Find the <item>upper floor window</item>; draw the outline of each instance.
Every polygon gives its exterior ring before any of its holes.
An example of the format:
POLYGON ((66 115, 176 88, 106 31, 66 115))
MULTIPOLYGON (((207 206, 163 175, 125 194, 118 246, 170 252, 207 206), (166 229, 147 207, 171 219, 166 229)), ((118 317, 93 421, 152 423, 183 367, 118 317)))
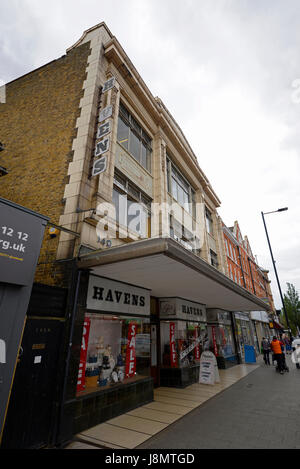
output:
MULTIPOLYGON (((205 209, 206 224, 207 232, 211 235, 213 235, 213 221, 211 212, 206 208, 205 209)), ((230 244, 229 245, 231 248, 230 244)))
POLYGON ((117 141, 148 171, 151 172, 151 165, 152 143, 151 139, 121 102, 120 107, 118 121, 117 141))
MULTIPOLYGON (((218 268, 219 265, 218 260, 217 254, 212 250, 210 250, 211 265, 217 268, 218 268)), ((232 273, 231 274, 232 276, 232 273)))
POLYGON ((126 178, 122 175, 115 172, 114 179, 114 183, 112 200, 116 211, 116 221, 118 224, 128 228, 128 230, 134 232, 144 238, 150 237, 151 229, 151 199, 141 192, 138 187, 133 184, 126 178))
POLYGON ((170 231, 170 236, 184 246, 187 250, 192 251, 196 254, 200 256, 200 243, 198 238, 191 232, 175 219, 173 215, 169 215, 170 231))
POLYGON ((195 192, 191 186, 171 160, 167 157, 167 175, 168 191, 172 196, 178 203, 195 218, 196 218, 195 192))

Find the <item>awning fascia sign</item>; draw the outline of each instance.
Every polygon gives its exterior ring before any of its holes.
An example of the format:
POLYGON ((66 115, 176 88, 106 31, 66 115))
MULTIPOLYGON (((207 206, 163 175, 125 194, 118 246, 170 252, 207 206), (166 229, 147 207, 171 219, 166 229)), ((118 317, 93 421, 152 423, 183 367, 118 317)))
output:
POLYGON ((168 320, 169 319, 177 319, 189 321, 206 322, 206 309, 205 305, 204 305, 179 298, 160 298, 159 303, 160 319, 168 320))
POLYGON ((132 285, 93 275, 89 275, 89 280, 87 298, 87 309, 92 310, 112 313, 117 314, 129 314, 133 316, 150 316, 150 294, 149 290, 143 289, 132 285))

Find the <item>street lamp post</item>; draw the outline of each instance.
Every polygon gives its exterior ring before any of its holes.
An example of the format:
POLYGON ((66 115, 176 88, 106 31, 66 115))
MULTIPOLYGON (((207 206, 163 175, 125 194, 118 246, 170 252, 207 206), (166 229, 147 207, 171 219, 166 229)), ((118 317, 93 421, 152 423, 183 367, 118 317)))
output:
POLYGON ((268 243, 272 261, 278 286, 279 291, 282 303, 286 321, 289 332, 290 337, 291 339, 291 330, 285 305, 282 293, 278 276, 276 267, 275 262, 272 251, 268 234, 265 221, 264 215, 272 213, 280 212, 288 210, 288 208, 286 207, 270 212, 264 212, 266 213, 261 212, 262 217, 265 230, 268 243))

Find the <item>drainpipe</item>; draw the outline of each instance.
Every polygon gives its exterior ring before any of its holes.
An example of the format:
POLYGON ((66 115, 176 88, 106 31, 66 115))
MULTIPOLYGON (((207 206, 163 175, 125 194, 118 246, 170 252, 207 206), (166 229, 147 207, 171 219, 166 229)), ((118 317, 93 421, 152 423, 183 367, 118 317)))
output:
POLYGON ((250 272, 252 284, 254 293, 256 296, 256 292, 253 278, 251 266, 251 262, 249 261, 251 261, 250 257, 248 257, 248 261, 250 272))
POLYGON ((244 286, 244 288, 246 288, 246 284, 244 274, 242 263, 242 261, 240 251, 240 247, 237 245, 238 252, 240 264, 241 269, 242 273, 243 280, 244 286))

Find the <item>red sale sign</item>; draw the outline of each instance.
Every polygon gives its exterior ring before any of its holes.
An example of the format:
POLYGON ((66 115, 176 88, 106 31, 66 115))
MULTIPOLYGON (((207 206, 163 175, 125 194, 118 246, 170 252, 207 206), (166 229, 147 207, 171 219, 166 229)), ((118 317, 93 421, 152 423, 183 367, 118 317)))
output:
POLYGON ((135 352, 136 344, 136 329, 137 325, 135 323, 131 323, 129 324, 128 335, 128 342, 126 352, 126 361, 125 376, 127 377, 133 377, 136 371, 136 350, 135 352))
POLYGON ((171 367, 177 367, 177 356, 175 344, 175 323, 170 323, 170 359, 171 367))
MULTIPOLYGON (((200 347, 198 342, 198 346, 197 344, 194 349, 194 354, 195 360, 200 360, 200 347)), ((198 338, 198 332, 199 328, 197 327, 195 327, 194 332, 194 336, 195 342, 198 338)))
POLYGON ((86 318, 84 322, 81 350, 80 356, 80 360, 78 376, 77 385, 77 392, 84 390, 85 386, 85 374, 87 355, 88 344, 90 328, 90 319, 86 318))
POLYGON ((215 356, 218 356, 218 350, 216 341, 215 326, 212 326, 212 331, 213 347, 215 356))

